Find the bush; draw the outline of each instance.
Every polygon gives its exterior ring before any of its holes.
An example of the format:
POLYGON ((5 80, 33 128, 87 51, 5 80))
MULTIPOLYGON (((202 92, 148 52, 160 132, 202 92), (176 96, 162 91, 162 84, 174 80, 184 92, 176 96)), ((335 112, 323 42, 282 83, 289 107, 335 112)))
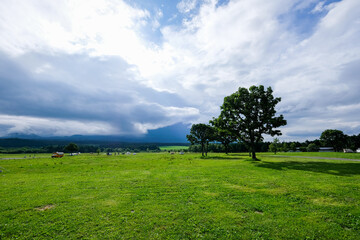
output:
POLYGON ((316 144, 312 143, 308 145, 306 149, 308 153, 309 152, 318 152, 319 150, 319 148, 316 144))

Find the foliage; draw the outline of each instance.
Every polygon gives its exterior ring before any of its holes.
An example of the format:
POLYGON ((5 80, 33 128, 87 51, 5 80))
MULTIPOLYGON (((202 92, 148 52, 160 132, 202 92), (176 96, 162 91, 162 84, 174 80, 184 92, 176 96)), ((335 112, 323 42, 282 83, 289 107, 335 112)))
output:
POLYGON ((274 152, 274 154, 278 153, 276 152, 280 150, 280 146, 281 146, 280 142, 278 138, 275 138, 271 144, 269 146, 269 151, 274 152))
POLYGON ((356 151, 359 147, 360 149, 360 134, 358 135, 346 136, 346 141, 347 147, 354 151, 356 151))
POLYGON ((211 142, 214 138, 214 130, 211 126, 204 124, 200 124, 193 124, 190 130, 190 134, 186 136, 188 140, 192 145, 197 143, 201 145, 202 152, 202 156, 204 156, 204 151, 207 156, 207 147, 210 140, 211 142))
POLYGON ((227 155, 230 149, 230 144, 236 141, 237 140, 236 136, 232 134, 229 130, 226 129, 225 123, 222 118, 218 117, 220 118, 212 118, 214 119, 210 121, 210 123, 214 128, 214 140, 222 143, 224 147, 225 152, 227 155))
POLYGON ((283 142, 280 149, 282 152, 286 152, 289 151, 289 147, 288 143, 284 142, 283 142))
MULTIPOLYGON (((228 148, 228 152, 233 153, 240 153, 249 152, 248 146, 245 144, 241 142, 240 143, 236 142, 237 143, 233 143, 229 144, 228 148)), ((221 153, 226 153, 226 150, 223 144, 215 143, 210 143, 208 146, 208 152, 221 153)), ((256 152, 267 152, 270 144, 269 142, 262 142, 255 145, 256 152)), ((197 144, 196 144, 189 146, 188 152, 201 152, 201 145, 197 144)))
POLYGON ((77 144, 73 143, 69 143, 64 149, 69 152, 71 153, 74 152, 78 152, 79 150, 79 148, 77 144))
POLYGON ((328 129, 321 133, 320 139, 323 143, 326 146, 333 147, 336 152, 338 152, 342 150, 342 148, 344 148, 346 144, 346 137, 344 133, 342 131, 338 130, 330 129, 328 129))
POLYGON ((263 134, 268 134, 272 136, 281 135, 281 131, 275 129, 281 126, 286 125, 286 121, 282 115, 275 117, 276 112, 275 107, 281 100, 281 98, 274 98, 272 89, 269 86, 266 91, 261 84, 260 86, 253 86, 248 89, 244 88, 239 88, 238 91, 229 96, 225 97, 223 105, 221 107, 221 112, 219 119, 224 122, 225 129, 232 133, 232 135, 236 136, 238 140, 247 143, 252 153, 252 158, 256 160, 255 145, 263 140, 263 134))
POLYGON ((319 148, 316 144, 312 143, 308 145, 306 149, 308 153, 309 152, 318 152, 319 150, 319 148))
POLYGON ((296 150, 297 146, 295 142, 292 142, 290 145, 290 150, 294 152, 296 152, 297 148, 296 150))
MULTIPOLYGON (((160 148, 154 143, 114 143, 110 142, 108 143, 90 144, 82 142, 84 143, 77 144, 80 152, 85 153, 92 153, 97 152, 100 148, 99 152, 105 151, 114 152, 125 152, 129 151, 134 152, 142 152, 146 151, 151 152, 159 152, 160 148)), ((8 141, 5 139, 7 141, 0 141, 0 144, 5 143, 4 147, 0 147, 0 153, 51 153, 64 150, 66 146, 61 144, 47 145, 46 142, 39 142, 34 139, 35 143, 40 143, 39 147, 30 147, 26 146, 22 147, 15 147, 24 144, 30 144, 30 146, 33 146, 32 141, 27 139, 24 143, 21 139, 17 139, 20 141, 8 141)), ((58 143, 62 143, 62 141, 50 141, 49 144, 58 143)))

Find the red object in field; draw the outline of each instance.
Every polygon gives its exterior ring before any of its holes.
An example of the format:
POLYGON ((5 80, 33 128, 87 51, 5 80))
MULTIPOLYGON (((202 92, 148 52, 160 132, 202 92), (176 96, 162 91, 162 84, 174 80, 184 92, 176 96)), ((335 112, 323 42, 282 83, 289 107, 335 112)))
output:
POLYGON ((55 152, 52 154, 52 158, 62 158, 64 155, 64 153, 62 152, 55 152))

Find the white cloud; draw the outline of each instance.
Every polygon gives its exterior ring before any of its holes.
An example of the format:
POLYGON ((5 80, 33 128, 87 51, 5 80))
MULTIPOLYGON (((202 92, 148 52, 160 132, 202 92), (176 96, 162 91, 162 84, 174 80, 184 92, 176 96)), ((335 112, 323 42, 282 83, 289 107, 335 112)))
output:
POLYGON ((13 133, 21 133, 41 135, 50 136, 70 136, 75 134, 96 135, 114 135, 119 134, 118 129, 117 129, 106 122, 92 121, 81 121, 67 120, 52 118, 44 118, 36 117, 22 116, 0 115, 0 127, 2 124, 5 128, 0 128, 0 136, 2 136, 13 133))
POLYGON ((180 1, 177 5, 177 9, 178 7, 179 12, 184 13, 188 13, 193 10, 196 6, 197 2, 197 0, 184 0, 180 1))
POLYGON ((324 11, 325 2, 323 1, 320 2, 315 6, 311 12, 314 13, 316 13, 324 11))
POLYGON ((113 1, 109 0, 105 1, 92 0, 72 1, 50 1, 52 2, 38 0, 32 1, 18 1, 6 1, 1 4, 0 9, 2 16, 0 23, 0 35, 2 40, 0 40, 2 50, 13 55, 22 54, 30 51, 43 52, 48 51, 53 52, 80 53, 84 51, 88 51, 96 55, 120 55, 131 62, 135 58, 145 49, 141 41, 136 33, 147 21, 149 17, 149 12, 145 10, 136 9, 129 6, 122 1, 113 1))

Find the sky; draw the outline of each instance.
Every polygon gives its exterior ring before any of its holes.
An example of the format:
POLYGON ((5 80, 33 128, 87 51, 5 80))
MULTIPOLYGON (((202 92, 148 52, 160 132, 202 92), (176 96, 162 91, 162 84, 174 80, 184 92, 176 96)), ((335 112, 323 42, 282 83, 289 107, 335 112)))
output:
POLYGON ((218 116, 224 97, 234 93, 238 88, 261 84, 274 90, 274 96, 282 99, 276 108, 277 115, 282 114, 289 124, 280 128, 283 134, 279 139, 285 141, 298 141, 317 139, 325 129, 338 129, 349 135, 360 134, 360 0, 224 0, 69 0, 0 0, 0 137, 14 133, 33 134, 42 136, 101 135, 128 135, 141 136, 152 130, 181 125, 190 126, 195 123, 207 123, 211 119, 218 116))

